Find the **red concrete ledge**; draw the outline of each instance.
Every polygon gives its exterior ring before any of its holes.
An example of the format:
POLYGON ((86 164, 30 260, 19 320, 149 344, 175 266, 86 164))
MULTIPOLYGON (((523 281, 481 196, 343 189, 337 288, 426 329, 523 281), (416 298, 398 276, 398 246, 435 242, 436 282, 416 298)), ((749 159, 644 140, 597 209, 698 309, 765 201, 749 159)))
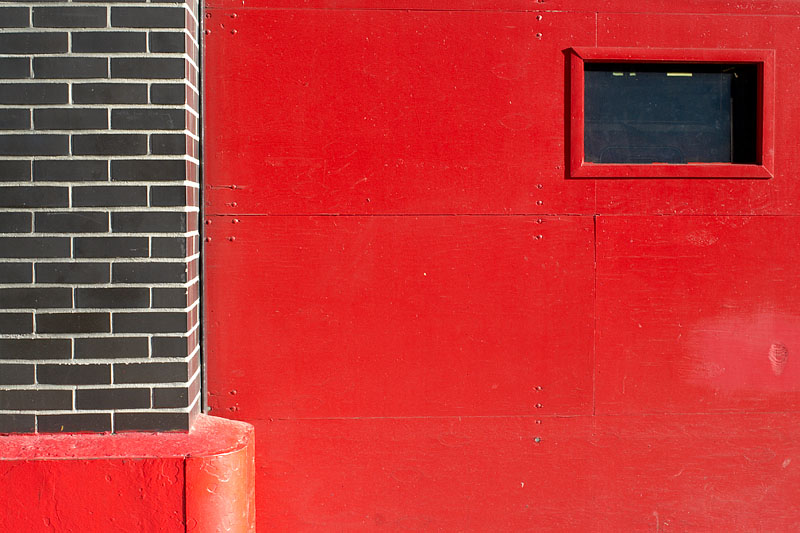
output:
POLYGON ((200 415, 190 433, 59 434, 13 435, 0 437, 0 478, 3 497, 0 501, 0 531, 51 532, 193 532, 251 532, 255 530, 254 481, 254 435, 252 426, 246 423, 200 415))

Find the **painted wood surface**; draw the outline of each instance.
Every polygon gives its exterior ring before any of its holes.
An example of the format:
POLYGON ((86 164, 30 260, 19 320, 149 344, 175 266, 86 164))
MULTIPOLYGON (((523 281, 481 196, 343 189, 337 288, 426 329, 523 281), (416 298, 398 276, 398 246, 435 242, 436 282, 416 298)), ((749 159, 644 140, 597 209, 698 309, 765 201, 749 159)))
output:
POLYGON ((338 217, 210 217, 206 228, 207 294, 207 322, 213 333, 225 327, 225 335, 210 337, 207 348, 212 406, 248 419, 383 416, 490 416, 546 413, 570 415, 591 413, 594 310, 594 230, 592 217, 338 217))
POLYGON ((542 16, 520 13, 357 11, 209 10, 206 44, 205 76, 207 89, 205 159, 206 212, 216 214, 346 214, 552 214, 593 213, 594 182, 580 180, 565 182, 565 47, 594 44, 595 14, 550 13, 542 16))
POLYGON ((794 411, 800 409, 800 366, 794 359, 800 349, 800 309, 797 298, 800 287, 800 268, 796 254, 800 224, 800 217, 778 217, 598 216, 597 235, 597 311, 596 408, 598 413, 704 413, 722 411, 794 411))
POLYGON ((638 531, 793 531, 800 527, 800 509, 796 504, 800 480, 797 413, 741 414, 519 418, 515 417, 430 419, 288 420, 260 421, 255 425, 261 438, 259 479, 261 524, 273 531, 564 531, 589 532, 638 531))
POLYGON ((788 531, 800 528, 798 509, 798 329, 798 182, 796 175, 800 114, 797 75, 800 10, 797 2, 559 1, 415 1, 366 4, 360 0, 287 0, 273 4, 211 0, 206 16, 205 337, 211 412, 254 422, 258 431, 258 527, 270 531, 788 531), (569 48, 615 47, 774 51, 774 163, 767 178, 584 179, 569 174, 569 48))

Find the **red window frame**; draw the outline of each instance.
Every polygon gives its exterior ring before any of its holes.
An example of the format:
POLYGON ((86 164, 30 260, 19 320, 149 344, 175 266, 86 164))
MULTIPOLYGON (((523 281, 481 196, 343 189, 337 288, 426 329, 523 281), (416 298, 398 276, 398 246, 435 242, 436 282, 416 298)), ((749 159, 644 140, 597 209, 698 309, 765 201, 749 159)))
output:
POLYGON ((774 50, 617 48, 571 48, 570 53, 570 176, 576 178, 771 178, 774 158, 774 50), (642 164, 607 164, 586 162, 584 158, 584 65, 589 62, 600 63, 701 63, 757 64, 758 68, 758 138, 757 157, 759 162, 755 164, 711 163, 670 164, 664 163, 642 164))

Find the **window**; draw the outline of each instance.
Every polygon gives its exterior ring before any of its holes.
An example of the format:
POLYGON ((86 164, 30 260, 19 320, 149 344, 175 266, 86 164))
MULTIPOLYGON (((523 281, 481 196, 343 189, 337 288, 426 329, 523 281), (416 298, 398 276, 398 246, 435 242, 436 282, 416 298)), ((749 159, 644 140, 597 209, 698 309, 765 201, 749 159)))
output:
POLYGON ((571 72, 570 168, 572 177, 620 178, 653 177, 675 178, 708 177, 741 178, 770 178, 772 163, 772 98, 772 51, 706 50, 610 49, 573 49, 570 68, 571 72))

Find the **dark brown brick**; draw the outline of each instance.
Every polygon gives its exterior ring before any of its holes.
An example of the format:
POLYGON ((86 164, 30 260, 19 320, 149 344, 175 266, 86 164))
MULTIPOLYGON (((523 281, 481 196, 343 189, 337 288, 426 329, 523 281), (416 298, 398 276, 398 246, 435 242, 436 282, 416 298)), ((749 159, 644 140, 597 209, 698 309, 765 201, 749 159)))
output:
POLYGON ((185 34, 181 32, 150 32, 149 37, 149 46, 150 52, 161 53, 184 53, 187 51, 185 34))
POLYGON ((151 240, 151 257, 170 258, 177 258, 186 257, 187 253, 187 242, 188 238, 184 237, 153 237, 151 240))
POLYGON ((73 102, 77 104, 90 104, 94 103, 103 104, 132 104, 147 103, 147 85, 139 83, 132 84, 126 83, 78 83, 73 85, 72 92, 73 102))
POLYGON ((29 19, 30 16, 28 7, 2 7, 0 10, 0 28, 22 28, 30 26, 29 19))
POLYGON ((173 388, 155 388, 153 391, 153 408, 184 408, 189 406, 189 390, 185 387, 175 387, 173 388))
POLYGON ((104 287, 100 288, 76 288, 76 307, 81 308, 127 308, 148 307, 150 303, 149 289, 145 288, 111 287, 104 287))
POLYGON ((115 383, 124 383, 128 384, 141 383, 161 383, 184 382, 189 378, 187 363, 182 362, 178 363, 149 363, 118 363, 114 365, 114 379, 115 383))
POLYGON ((36 333, 101 333, 110 332, 110 313, 85 313, 71 312, 69 313, 37 313, 36 318, 36 333))
POLYGON ((31 160, 0 160, 0 182, 23 181, 31 181, 31 160))
POLYGON ((143 212, 116 212, 111 214, 111 227, 113 232, 136 233, 142 232, 149 233, 181 233, 187 231, 187 214, 183 212, 153 211, 145 211, 143 212))
POLYGON ((74 433, 89 432, 94 433, 111 431, 111 413, 74 413, 72 414, 42 415, 37 415, 37 424, 38 432, 43 433, 74 433))
POLYGON ((150 407, 150 390, 145 388, 136 389, 128 388, 110 388, 106 389, 88 389, 76 391, 76 408, 81 409, 125 409, 146 408, 150 407))
POLYGON ((68 102, 68 87, 66 83, 17 83, 15 84, 0 84, 0 104, 17 105, 60 104, 64 104, 68 102))
POLYGON ((0 433, 8 434, 9 433, 30 433, 34 431, 35 427, 35 416, 31 414, 0 414, 0 433))
POLYGON ((0 130, 26 130, 31 128, 30 114, 30 110, 26 109, 21 109, 12 108, 8 109, 0 109, 0 130))
POLYGON ((113 327, 115 333, 178 333, 185 332, 187 328, 188 318, 187 313, 183 312, 139 312, 123 313, 113 313, 113 327))
POLYGON ((35 364, 14 364, 4 363, 0 365, 0 385, 23 385, 35 383, 35 364))
POLYGON ((66 32, 25 32, 13 33, 9 32, 7 33, 0 33, 0 54, 30 54, 53 53, 62 53, 67 52, 68 41, 66 32))
POLYGON ((128 337, 115 336, 109 337, 80 338, 75 339, 75 357, 78 359, 110 359, 133 358, 144 358, 148 356, 148 341, 147 337, 128 337))
POLYGON ((188 289, 184 287, 178 288, 152 288, 152 308, 185 308, 189 305, 187 304, 188 296, 188 289))
POLYGON ((176 28, 183 29, 185 25, 185 10, 181 7, 112 7, 111 16, 111 23, 113 27, 156 28, 176 28))
POLYGON ((107 24, 107 13, 105 7, 33 7, 33 22, 35 27, 76 28, 105 27, 107 24))
POLYGON ((147 108, 126 108, 112 110, 111 115, 111 127, 114 129, 137 130, 183 130, 186 124, 185 117, 185 111, 181 109, 147 108))
POLYGON ((132 337, 112 336, 114 337, 90 338, 79 338, 75 339, 75 357, 79 359, 103 359, 126 358, 144 358, 148 357, 148 338, 144 337, 132 337))
POLYGON ((9 410, 64 410, 72 408, 72 391, 66 390, 0 390, 0 409, 9 410))
POLYGON ((69 136, 62 134, 22 134, 18 135, 14 134, 0 135, 0 155, 21 156, 19 155, 46 156, 68 155, 69 151, 69 136))
POLYGON ((154 412, 150 411, 146 412, 122 412, 114 414, 115 431, 188 431, 191 422, 189 413, 154 412))
POLYGON ((6 186, 0 188, 0 207, 19 208, 42 207, 68 207, 69 201, 69 191, 67 187, 38 186, 6 186))
POLYGON ((36 370, 37 382, 41 384, 66 385, 110 384, 111 380, 111 365, 107 364, 38 364, 36 370))
POLYGON ((172 58, 143 57, 139 58, 111 58, 111 74, 113 78, 148 79, 183 79, 185 75, 186 65, 184 58, 172 58))
POLYGON ((0 233, 30 233, 32 230, 32 214, 27 212, 0 212, 0 233))
POLYGON ((32 263, 21 263, 15 262, 13 263, 0 263, 0 279, 2 279, 4 283, 30 283, 32 280, 32 271, 33 273, 32 263))
POLYGON ((146 160, 115 160, 111 162, 111 177, 113 181, 183 181, 185 177, 186 166, 184 160, 178 159, 165 159, 161 160, 151 159, 146 160))
POLYGON ((151 342, 152 346, 152 355, 154 358, 163 357, 172 357, 183 358, 187 357, 190 352, 189 347, 189 340, 185 337, 153 337, 151 342))
POLYGON ((0 333, 5 334, 27 334, 33 332, 33 313, 0 313, 0 333))
POLYGON ((79 53, 121 53, 126 52, 131 53, 147 51, 146 32, 122 32, 118 31, 112 32, 104 31, 102 32, 73 32, 72 37, 72 51, 79 53))
POLYGON ((69 238, 65 237, 0 237, 0 257, 5 258, 58 258, 62 257, 67 258, 70 254, 70 247, 69 238))
POLYGON ((72 142, 73 154, 78 155, 144 155, 147 151, 147 135, 143 134, 84 134, 82 135, 73 135, 72 142))
POLYGON ((108 59, 100 57, 68 57, 60 56, 58 57, 34 57, 33 62, 33 68, 34 78, 53 79, 69 79, 108 78, 108 59))
POLYGON ((125 257, 147 257, 149 253, 149 245, 147 237, 75 237, 73 243, 73 253, 75 258, 125 257))
POLYGON ((71 356, 71 343, 70 339, 48 339, 27 338, 23 339, 0 339, 0 359, 40 360, 61 359, 69 359, 71 356))
POLYGON ((159 155, 182 155, 187 153, 187 147, 188 139, 185 134, 151 134, 150 139, 150 143, 151 153, 159 155))
POLYGON ((34 125, 37 130, 70 130, 93 129, 106 129, 108 126, 108 118, 106 109, 88 108, 56 108, 52 109, 34 109, 34 125))
POLYGON ((187 272, 185 263, 178 262, 176 263, 115 263, 112 267, 112 282, 117 283, 185 283, 187 280, 187 272))
POLYGON ((87 212, 66 212, 62 213, 44 212, 37 212, 35 215, 35 231, 43 233, 97 233, 108 232, 109 228, 108 213, 104 212, 85 211, 87 212))
POLYGON ((108 162, 100 160, 84 160, 78 159, 62 160, 49 160, 37 159, 33 164, 33 175, 34 181, 104 181, 108 179, 108 162))
POLYGON ((4 57, 0 59, 0 79, 13 79, 30 78, 30 59, 26 57, 4 57))
POLYGON ((74 207, 134 207, 147 205, 147 188, 142 186, 132 186, 113 185, 109 186, 73 187, 72 194, 72 203, 74 207))
POLYGON ((36 266, 36 281, 40 283, 106 283, 110 281, 110 265, 107 263, 38 263, 36 266))

